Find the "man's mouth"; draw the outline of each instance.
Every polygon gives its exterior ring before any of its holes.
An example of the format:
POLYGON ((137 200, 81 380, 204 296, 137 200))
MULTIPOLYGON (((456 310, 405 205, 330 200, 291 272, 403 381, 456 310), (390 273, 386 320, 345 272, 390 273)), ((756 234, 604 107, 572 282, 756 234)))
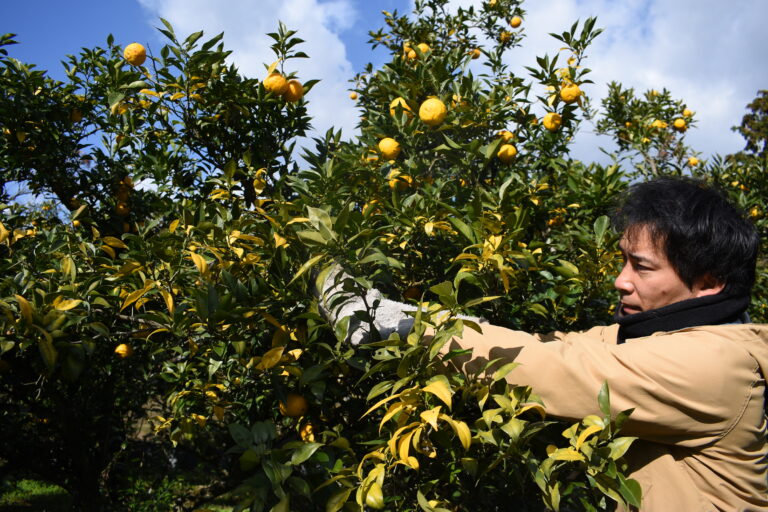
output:
POLYGON ((621 303, 621 305, 620 309, 623 316, 629 315, 641 312, 643 310, 639 307, 630 305, 623 303, 621 303))

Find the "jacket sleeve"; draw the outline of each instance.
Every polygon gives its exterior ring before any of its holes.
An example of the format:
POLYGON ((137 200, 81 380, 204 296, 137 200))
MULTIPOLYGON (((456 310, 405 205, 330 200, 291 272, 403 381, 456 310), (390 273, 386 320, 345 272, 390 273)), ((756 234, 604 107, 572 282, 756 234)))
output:
POLYGON ((635 409, 621 432, 652 441, 691 447, 704 445, 724 435, 740 418, 757 374, 756 362, 747 352, 718 337, 695 330, 685 330, 633 340, 620 345, 615 344, 616 326, 598 327, 584 332, 535 335, 482 323, 483 334, 465 328, 462 339, 455 339, 449 348, 473 348, 472 358, 463 362, 465 369, 471 371, 489 360, 502 359, 487 371, 491 374, 498 366, 513 361, 520 364, 506 378, 511 384, 528 385, 543 399, 550 416, 577 421, 590 414, 600 414, 597 397, 604 380, 609 383, 612 414, 629 409, 635 409))

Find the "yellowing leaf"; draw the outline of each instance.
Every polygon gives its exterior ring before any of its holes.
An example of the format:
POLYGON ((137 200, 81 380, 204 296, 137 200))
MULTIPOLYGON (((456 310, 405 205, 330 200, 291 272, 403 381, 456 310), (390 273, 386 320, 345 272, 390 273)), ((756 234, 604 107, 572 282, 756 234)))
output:
POLYGON ((382 419, 379 426, 379 432, 381 432, 383 425, 399 412, 403 410, 406 405, 404 402, 398 402, 391 405, 386 413, 382 419))
POLYGON ((283 59, 279 59, 275 61, 268 67, 267 74, 268 75, 275 71, 276 68, 281 61, 283 59))
POLYGON ((576 442, 575 448, 578 450, 588 437, 596 432, 600 432, 602 429, 602 427, 598 425, 591 425, 582 431, 578 438, 576 442))
POLYGON ((139 91, 140 94, 144 94, 160 98, 161 97, 166 93, 162 92, 164 93, 159 93, 153 90, 149 89, 143 89, 139 91))
POLYGON ((4 242, 9 237, 10 233, 0 221, 0 243, 4 242))
POLYGON ((116 254, 113 248, 112 248, 107 245, 103 245, 99 248, 102 250, 106 253, 112 258, 116 258, 116 254))
POLYGON ((200 273, 206 275, 208 271, 208 265, 205 259, 200 255, 196 253, 190 253, 190 257, 200 273))
POLYGON ((73 281, 76 279, 77 273, 76 266, 73 259, 69 256, 64 256, 61 260, 61 272, 68 277, 73 281))
POLYGON ((181 92, 177 92, 172 95, 171 94, 170 100, 173 101, 177 100, 184 97, 185 95, 185 93, 181 92))
POLYGON ((63 311, 71 310, 80 304, 83 300, 75 299, 64 299, 63 296, 59 296, 54 299, 52 304, 56 310, 63 311))
POLYGON ((274 232, 275 247, 278 248, 285 246, 289 245, 288 244, 287 240, 279 234, 274 232))
POLYGON ((440 418, 449 423, 458 437, 462 445, 465 449, 469 449, 471 442, 471 432, 467 424, 460 420, 455 420, 449 416, 445 414, 441 414, 440 418))
POLYGON ((256 365, 256 369, 265 370, 274 367, 279 362, 282 357, 285 347, 281 346, 270 349, 270 350, 265 353, 260 362, 256 365))
POLYGON ((438 406, 434 408, 426 411, 424 411, 420 414, 420 418, 424 421, 432 426, 436 431, 438 428, 438 420, 442 406, 438 406))
POLYGON ((180 223, 180 219, 176 219, 170 223, 169 228, 168 228, 171 233, 174 233, 180 223))
POLYGON ((416 430, 412 430, 412 431, 402 437, 399 442, 398 447, 398 456, 404 463, 408 464, 407 461, 409 457, 411 442, 413 436, 416 430))
POLYGON ((48 373, 52 373, 55 367, 58 353, 53 344, 53 340, 48 332, 38 326, 34 326, 43 336, 39 341, 38 346, 42 357, 45 363, 48 373))
POLYGON ((554 450, 553 452, 549 454, 549 457, 555 460, 568 461, 581 461, 585 459, 584 455, 579 452, 573 448, 562 448, 554 450))
POLYGON ((109 246, 115 248, 124 249, 128 249, 128 246, 121 240, 115 237, 110 236, 106 236, 101 240, 109 246))
POLYGON ((424 387, 422 391, 430 393, 436 396, 447 405, 449 409, 452 407, 452 390, 446 377, 442 375, 435 376, 430 383, 424 387))
POLYGON ((167 307, 169 312, 173 315, 175 307, 174 304, 173 295, 168 291, 164 289, 163 288, 160 292, 165 301, 167 307))
POLYGON ((285 329, 285 326, 280 323, 275 317, 268 313, 264 311, 260 311, 259 313, 267 322, 276 327, 279 329, 285 329))
POLYGON ((129 306, 135 302, 151 289, 154 285, 154 282, 150 282, 142 289, 137 290, 129 294, 125 299, 121 307, 120 311, 122 311, 129 306))
POLYGON ((541 404, 535 403, 529 403, 520 408, 517 412, 518 415, 528 410, 535 410, 541 417, 543 420, 546 416, 545 408, 541 404))
POLYGON ((15 297, 17 302, 19 306, 20 312, 24 320, 29 323, 32 323, 32 313, 33 311, 31 306, 25 298, 20 295, 16 294, 15 297))

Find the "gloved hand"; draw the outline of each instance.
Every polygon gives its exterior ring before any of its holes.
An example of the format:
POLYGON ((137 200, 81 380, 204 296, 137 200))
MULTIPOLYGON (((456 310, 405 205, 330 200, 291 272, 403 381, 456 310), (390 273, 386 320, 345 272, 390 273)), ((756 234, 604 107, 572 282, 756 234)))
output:
MULTIPOLYGON (((397 332, 401 339, 407 337, 413 326, 415 318, 407 313, 418 309, 414 306, 387 299, 376 289, 362 290, 350 275, 345 272, 338 264, 325 272, 321 272, 315 281, 315 294, 318 299, 320 313, 335 327, 343 318, 349 317, 349 322, 346 340, 354 345, 379 339, 387 339, 393 332, 397 332), (377 331, 379 337, 372 336, 371 327, 377 331)), ((483 320, 474 317, 459 316, 459 318, 479 323, 483 320)))
POLYGON ((379 339, 387 339, 393 332, 397 332, 401 338, 407 337, 415 320, 405 312, 416 311, 416 307, 383 298, 377 289, 360 290, 358 285, 349 274, 345 273, 341 267, 337 265, 319 275, 316 280, 315 294, 318 298, 318 303, 321 314, 334 326, 344 318, 349 317, 349 322, 346 340, 354 345, 379 339), (372 326, 378 332, 378 338, 373 337, 371 331, 372 326))

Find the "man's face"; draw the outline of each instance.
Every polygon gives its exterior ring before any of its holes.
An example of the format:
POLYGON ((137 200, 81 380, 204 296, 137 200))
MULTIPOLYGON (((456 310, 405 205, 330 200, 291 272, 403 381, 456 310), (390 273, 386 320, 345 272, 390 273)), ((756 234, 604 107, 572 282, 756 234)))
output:
POLYGON ((639 226, 630 231, 630 237, 625 233, 619 244, 624 261, 623 269, 615 279, 615 288, 619 291, 621 300, 619 314, 623 316, 659 308, 687 299, 719 293, 724 287, 718 283, 712 283, 710 279, 698 279, 691 289, 683 282, 668 260, 661 243, 654 243, 646 227, 639 226))

